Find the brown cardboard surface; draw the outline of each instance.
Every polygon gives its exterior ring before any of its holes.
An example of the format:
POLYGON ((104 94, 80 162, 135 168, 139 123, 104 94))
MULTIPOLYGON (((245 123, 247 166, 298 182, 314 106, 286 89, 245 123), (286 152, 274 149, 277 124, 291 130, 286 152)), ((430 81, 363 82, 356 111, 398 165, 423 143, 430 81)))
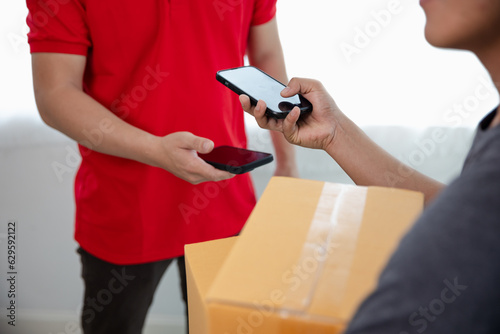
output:
POLYGON ((237 243, 226 259, 226 264, 217 275, 217 279, 206 297, 216 300, 222 299, 238 305, 241 301, 268 300, 273 289, 286 290, 287 283, 282 280, 282 274, 291 268, 302 251, 303 245, 306 239, 310 224, 315 212, 318 200, 321 194, 324 182, 316 181, 309 181, 286 178, 273 178, 263 193, 240 235, 245 238, 242 243, 237 243))
POLYGON ((357 240, 353 260, 349 269, 349 278, 342 290, 343 296, 337 296, 338 304, 331 303, 335 298, 332 294, 332 284, 328 272, 324 273, 314 295, 314 299, 310 309, 310 313, 327 316, 334 316, 346 321, 352 317, 359 304, 369 292, 375 288, 380 273, 401 239, 423 208, 423 195, 416 192, 377 187, 368 187, 362 223, 357 240))
MULTIPOLYGON (((343 329, 361 301, 373 288, 380 272, 402 236, 423 208, 423 195, 415 192, 377 187, 363 187, 329 184, 324 182, 276 177, 270 182, 240 235, 229 252, 218 251, 217 272, 204 263, 205 268, 199 271, 193 267, 203 265, 191 260, 191 281, 198 281, 205 270, 210 270, 210 278, 192 288, 201 291, 191 293, 198 299, 206 298, 199 310, 208 317, 209 329, 190 327, 191 333, 249 333, 338 333, 343 329)), ((193 254, 186 252, 188 262, 193 254)), ((199 252, 210 253, 200 247, 199 252)), ((195 311, 190 304, 190 315, 195 311)))
POLYGON ((186 245, 185 248, 186 270, 186 276, 188 288, 189 323, 190 333, 209 333, 208 319, 207 314, 207 306, 205 302, 205 298, 206 294, 213 282, 226 256, 234 244, 237 237, 186 245))

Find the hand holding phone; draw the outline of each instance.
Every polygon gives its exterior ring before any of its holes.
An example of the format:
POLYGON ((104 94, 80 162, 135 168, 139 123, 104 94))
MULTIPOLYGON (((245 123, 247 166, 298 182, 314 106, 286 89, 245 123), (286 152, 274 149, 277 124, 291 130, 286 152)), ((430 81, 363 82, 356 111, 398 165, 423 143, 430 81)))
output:
POLYGON ((286 98, 282 97, 280 93, 286 86, 259 69, 252 66, 246 66, 218 71, 216 77, 217 80, 239 95, 244 94, 249 96, 252 105, 256 105, 259 100, 264 100, 267 106, 266 113, 269 117, 280 119, 286 118, 289 112, 295 107, 299 107, 302 115, 312 111, 312 105, 309 101, 299 94, 286 98))
POLYGON ((206 154, 198 154, 204 161, 218 169, 227 171, 233 174, 242 174, 250 171, 258 167, 269 163, 273 161, 273 157, 272 154, 250 150, 229 146, 220 146, 214 148, 212 151, 206 154))

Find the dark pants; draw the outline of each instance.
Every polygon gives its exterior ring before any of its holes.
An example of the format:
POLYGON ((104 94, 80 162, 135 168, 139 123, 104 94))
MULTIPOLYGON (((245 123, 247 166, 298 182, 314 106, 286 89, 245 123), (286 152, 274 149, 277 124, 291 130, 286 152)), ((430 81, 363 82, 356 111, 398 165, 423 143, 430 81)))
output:
MULTIPOLYGON (((133 265, 116 265, 99 259, 79 247, 78 252, 81 258, 82 268, 82 276, 85 288, 84 301, 81 318, 81 323, 84 334, 99 334, 103 333, 110 334, 141 334, 148 310, 152 302, 155 291, 163 275, 168 267, 175 259, 171 259, 155 262, 133 265)), ((180 276, 182 296, 185 303, 187 317, 187 291, 184 256, 177 259, 180 276)))

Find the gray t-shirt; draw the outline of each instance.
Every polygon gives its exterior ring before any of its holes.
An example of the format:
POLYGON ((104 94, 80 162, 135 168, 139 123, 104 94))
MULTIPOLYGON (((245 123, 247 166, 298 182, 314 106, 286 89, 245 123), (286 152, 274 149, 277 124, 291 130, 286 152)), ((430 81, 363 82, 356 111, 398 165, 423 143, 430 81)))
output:
POLYGON ((381 334, 446 333, 461 334, 500 333, 500 126, 487 129, 496 113, 494 110, 481 122, 461 175, 449 185, 423 213, 409 232, 402 240, 380 277, 377 289, 362 303, 345 334, 381 334))

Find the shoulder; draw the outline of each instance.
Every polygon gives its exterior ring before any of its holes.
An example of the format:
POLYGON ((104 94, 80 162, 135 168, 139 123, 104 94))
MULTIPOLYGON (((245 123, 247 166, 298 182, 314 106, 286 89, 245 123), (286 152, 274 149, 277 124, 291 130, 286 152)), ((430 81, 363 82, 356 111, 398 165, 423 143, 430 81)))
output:
POLYGON ((275 16, 276 12, 276 0, 255 0, 254 6, 253 16, 251 24, 254 25, 260 25, 268 22, 275 16))
POLYGON ((490 212, 490 216, 486 215, 486 218, 493 218, 492 213, 500 214, 500 205, 495 205, 500 197, 500 127, 497 127, 480 134, 476 138, 463 169, 462 174, 451 183, 436 200, 436 206, 441 207, 453 201, 457 204, 463 203, 466 207, 456 207, 455 211, 462 212, 465 208, 472 207, 490 212))

